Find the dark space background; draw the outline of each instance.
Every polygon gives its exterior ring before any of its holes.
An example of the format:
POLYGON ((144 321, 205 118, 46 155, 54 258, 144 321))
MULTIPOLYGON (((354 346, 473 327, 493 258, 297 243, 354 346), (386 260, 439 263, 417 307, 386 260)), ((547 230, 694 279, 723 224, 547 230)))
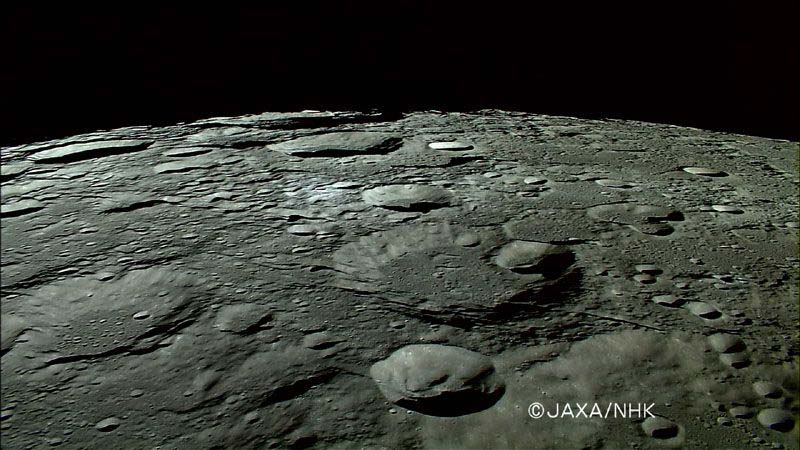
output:
POLYGON ((101 129, 140 124, 166 124, 213 116, 309 109, 404 111, 418 109, 461 110, 496 108, 592 118, 610 117, 669 123, 794 140, 799 140, 798 2, 719 1, 675 2, 555 2, 558 6, 543 6, 544 2, 375 1, 371 2, 266 2, 261 6, 230 8, 194 5, 178 7, 48 5, 4 7, 2 47, 2 144, 24 143, 101 129))

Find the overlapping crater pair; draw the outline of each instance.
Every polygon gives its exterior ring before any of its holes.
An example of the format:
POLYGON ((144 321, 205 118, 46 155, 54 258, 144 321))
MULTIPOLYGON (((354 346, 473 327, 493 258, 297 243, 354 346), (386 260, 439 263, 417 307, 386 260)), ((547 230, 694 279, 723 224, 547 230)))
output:
POLYGON ((530 313, 564 301, 579 288, 581 276, 573 251, 566 246, 523 240, 509 240, 500 229, 485 227, 475 230, 448 223, 433 223, 402 226, 368 235, 344 246, 334 254, 335 267, 339 274, 337 287, 370 294, 370 298, 383 302, 381 306, 436 323, 447 323, 464 327, 524 318, 530 313))

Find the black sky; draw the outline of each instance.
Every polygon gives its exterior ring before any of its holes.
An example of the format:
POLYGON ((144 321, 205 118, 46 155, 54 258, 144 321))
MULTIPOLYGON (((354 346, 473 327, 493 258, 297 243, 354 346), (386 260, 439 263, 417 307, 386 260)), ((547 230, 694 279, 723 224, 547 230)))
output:
POLYGON ((618 117, 798 140, 798 41, 795 31, 798 2, 563 2, 545 8, 537 2, 350 2, 264 2, 267 6, 229 8, 205 6, 179 7, 62 6, 14 7, 5 13, 2 77, 5 131, 2 142, 19 143, 132 124, 164 124, 212 116, 301 109, 386 109, 393 110, 498 108, 587 117, 618 117))

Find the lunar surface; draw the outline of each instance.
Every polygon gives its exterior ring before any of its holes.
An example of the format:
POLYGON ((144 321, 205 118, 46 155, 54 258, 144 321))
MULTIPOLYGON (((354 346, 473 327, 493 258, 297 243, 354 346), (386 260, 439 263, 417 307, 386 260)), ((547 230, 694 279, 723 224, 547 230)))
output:
POLYGON ((798 143, 630 121, 598 121, 487 110, 473 113, 422 112, 402 115, 311 111, 210 119, 164 127, 130 127, 2 149, 2 448, 137 449, 395 448, 469 449, 536 448, 798 448, 800 397, 798 370, 798 143))

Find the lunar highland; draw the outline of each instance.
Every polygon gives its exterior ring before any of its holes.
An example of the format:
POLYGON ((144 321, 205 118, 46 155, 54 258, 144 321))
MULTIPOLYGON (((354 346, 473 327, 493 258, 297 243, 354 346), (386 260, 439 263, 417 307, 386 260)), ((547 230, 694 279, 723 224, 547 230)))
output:
POLYGON ((2 149, 2 449, 63 449, 468 448, 798 448, 800 389, 798 378, 798 143, 633 121, 581 119, 486 110, 472 113, 423 112, 404 114, 306 111, 208 119, 164 127, 134 126, 2 149), (606 409, 626 404, 627 417, 575 416, 580 407, 606 409), (534 403, 562 415, 536 417, 534 403), (648 417, 630 405, 652 405, 648 417))

